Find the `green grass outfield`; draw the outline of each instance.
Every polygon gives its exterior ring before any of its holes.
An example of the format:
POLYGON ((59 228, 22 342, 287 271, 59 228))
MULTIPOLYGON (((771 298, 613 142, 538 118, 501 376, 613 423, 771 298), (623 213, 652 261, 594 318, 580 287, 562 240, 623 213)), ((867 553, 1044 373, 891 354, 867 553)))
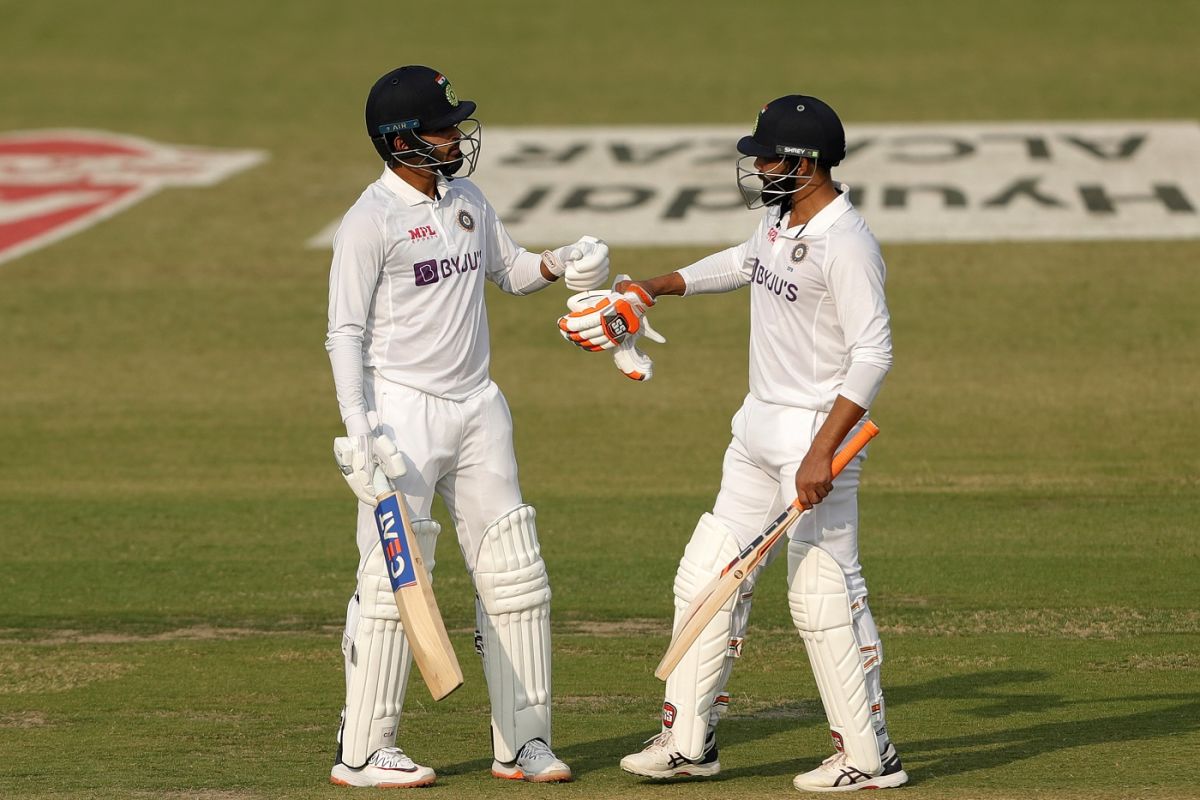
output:
MULTIPOLYGON (((759 2, 753 16, 720 2, 368 4, 300 2, 0 2, 0 131, 48 127, 100 128, 172 143, 270 150, 272 161, 209 189, 169 189, 100 225, 0 268, 0 798, 296 798, 349 796, 326 783, 343 683, 338 640, 353 566, 352 501, 328 454, 339 423, 323 345, 328 255, 302 244, 350 204, 378 167, 360 129, 363 94, 376 75, 399 62, 435 64, 490 124, 748 123, 762 101, 797 88, 830 98, 851 122, 1031 119, 1196 119, 1200 110, 1199 8, 1192 2, 759 2)), ((1194 771, 1200 751, 1200 454, 1200 241, 885 246, 898 362, 873 412, 883 429, 864 474, 862 552, 876 616, 884 632, 890 726, 912 778, 908 798, 1200 798, 1194 771)), ((655 349, 655 380, 639 386, 561 342, 550 326, 566 295, 557 287, 525 300, 490 293, 495 375, 513 407, 524 494, 534 506, 554 587, 555 749, 576 767, 576 783, 549 788, 491 780, 485 691, 471 643, 471 592, 451 535, 439 547, 438 592, 468 683, 440 705, 413 679, 400 742, 441 776, 421 797, 792 797, 791 776, 827 755, 827 733, 805 656, 787 613, 781 566, 764 576, 721 736, 721 779, 653 787, 620 772, 615 762, 655 731, 662 686, 650 674, 667 640, 672 571, 697 515, 711 506, 731 417, 745 391, 746 296, 739 294, 662 303, 654 320, 672 343, 655 349)), ((641 277, 703 256, 700 249, 620 249, 613 267, 641 277)))

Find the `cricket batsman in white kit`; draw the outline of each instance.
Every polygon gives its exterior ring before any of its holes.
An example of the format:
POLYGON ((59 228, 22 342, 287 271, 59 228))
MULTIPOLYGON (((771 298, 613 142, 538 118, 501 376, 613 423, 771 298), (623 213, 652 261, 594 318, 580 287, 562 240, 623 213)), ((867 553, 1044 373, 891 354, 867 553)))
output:
POLYGON ((608 246, 593 237, 538 255, 515 245, 479 188, 465 177, 474 170, 482 139, 474 102, 458 99, 445 75, 424 66, 404 66, 381 77, 369 92, 365 113, 368 133, 387 166, 345 215, 336 234, 330 279, 327 346, 346 435, 334 441, 335 458, 358 499, 357 541, 360 553, 356 589, 348 607, 344 638, 346 693, 331 783, 350 786, 401 787, 429 785, 436 778, 433 769, 415 763, 395 743, 412 658, 388 577, 373 514, 377 494, 375 470, 381 470, 408 502, 418 543, 430 572, 439 525, 429 518, 435 492, 444 499, 477 594, 477 638, 491 701, 493 776, 537 782, 570 781, 572 771, 551 751, 549 585, 535 527, 535 510, 522 502, 512 441, 512 420, 503 395, 489 376, 489 335, 484 296, 485 278, 513 296, 535 293, 565 275, 568 288, 585 290, 605 283, 608 272, 608 246))
MULTIPOLYGON (((793 94, 773 101, 760 111, 752 134, 739 140, 738 183, 751 209, 765 204, 765 215, 749 240, 670 274, 640 282, 619 282, 611 293, 559 320, 564 337, 587 350, 623 349, 644 332, 644 315, 659 295, 692 295, 750 288, 751 320, 749 394, 732 421, 732 438, 724 458, 721 486, 711 513, 702 515, 681 559, 674 583, 676 625, 699 591, 797 497, 813 507, 791 531, 788 549, 788 597, 792 618, 804 642, 831 730, 836 753, 816 768, 795 777, 794 787, 810 792, 898 787, 908 780, 887 732, 880 674, 883 654, 858 556, 857 486, 865 452, 854 458, 834 482, 831 459, 841 443, 859 429, 893 361, 889 317, 884 294, 885 266, 874 235, 849 201, 848 187, 834 182, 829 171, 846 156, 845 133, 836 112, 817 98, 793 94)), ((661 732, 620 763, 627 772, 650 777, 711 776, 720 771, 714 730, 730 699, 725 692, 735 658, 740 656, 755 584, 764 562, 712 620, 667 679, 661 732)))

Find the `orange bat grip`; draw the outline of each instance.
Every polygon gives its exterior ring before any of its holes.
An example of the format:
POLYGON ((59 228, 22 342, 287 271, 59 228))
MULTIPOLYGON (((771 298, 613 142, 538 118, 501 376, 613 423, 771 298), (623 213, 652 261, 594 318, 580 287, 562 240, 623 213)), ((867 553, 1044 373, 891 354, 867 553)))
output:
MULTIPOLYGON (((880 431, 879 427, 872 421, 868 420, 843 448, 836 453, 832 461, 832 474, 835 478, 846 466, 880 431)), ((804 510, 810 507, 802 503, 799 497, 791 504, 794 509, 804 510)))

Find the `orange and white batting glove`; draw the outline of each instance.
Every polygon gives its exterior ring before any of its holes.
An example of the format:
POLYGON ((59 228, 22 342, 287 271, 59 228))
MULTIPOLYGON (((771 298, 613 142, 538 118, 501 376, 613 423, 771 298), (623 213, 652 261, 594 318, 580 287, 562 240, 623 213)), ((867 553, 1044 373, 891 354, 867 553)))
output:
POLYGON ((611 350, 642 331, 646 310, 654 305, 655 300, 639 286, 633 283, 624 293, 612 292, 599 293, 592 304, 569 313, 559 318, 558 325, 563 338, 588 351, 611 350))
MULTIPOLYGON (((563 328, 563 321, 572 317, 568 314, 560 319, 560 332, 564 338, 582 348, 590 351, 613 350, 614 364, 621 372, 632 380, 643 381, 649 380, 653 373, 652 359, 636 346, 642 335, 658 343, 666 343, 666 339, 651 327, 648 318, 641 316, 638 330, 624 337, 621 343, 609 348, 600 346, 586 345, 580 340, 572 338, 571 334, 563 328)), ((611 305, 624 299, 620 293, 604 291, 585 291, 574 295, 568 299, 568 307, 572 313, 592 313, 606 301, 611 305), (614 296, 619 299, 614 301, 614 296)), ((618 275, 616 284, 629 279, 627 275, 618 275)))

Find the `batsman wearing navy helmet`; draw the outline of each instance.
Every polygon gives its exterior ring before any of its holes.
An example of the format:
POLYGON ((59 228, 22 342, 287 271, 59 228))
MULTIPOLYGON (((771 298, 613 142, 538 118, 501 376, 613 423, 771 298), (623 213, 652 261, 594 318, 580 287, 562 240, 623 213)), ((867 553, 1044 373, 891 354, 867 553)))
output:
MULTIPOLYGON (((833 180, 830 172, 847 154, 841 119, 827 104, 812 96, 790 95, 773 100, 760 111, 752 133, 738 140, 737 181, 749 208, 766 207, 756 231, 746 242, 650 280, 616 284, 613 297, 559 319, 565 337, 587 350, 614 349, 645 327, 644 315, 659 296, 726 292, 748 287, 751 322, 749 392, 732 421, 732 438, 724 457, 721 485, 711 513, 702 515, 683 554, 674 583, 676 626, 700 590, 797 497, 815 507, 791 529, 788 547, 788 599, 793 621, 803 639, 832 733, 835 753, 819 766, 794 778, 794 787, 810 792, 898 787, 908 780, 888 735, 880 676, 883 653, 858 555, 857 487, 865 452, 855 457, 834 482, 831 459, 842 442, 859 430, 892 362, 889 314, 884 295, 885 267, 876 239, 849 199, 848 187, 833 180)), ((754 588, 764 562, 712 620, 667 679, 661 730, 644 749, 620 761, 625 771, 654 778, 715 775, 720 771, 715 730, 729 697, 724 690, 742 647, 754 588)))
POLYGON ((534 509, 522 501, 512 440, 512 421, 505 399, 489 375, 489 332, 484 297, 485 280, 518 297, 541 290, 564 276, 569 289, 593 289, 608 279, 608 246, 592 237, 543 253, 528 252, 513 241, 480 189, 469 180, 480 154, 481 132, 472 101, 459 99, 444 73, 413 64, 386 73, 370 88, 365 113, 367 132, 386 166, 346 213, 335 236, 329 288, 327 348, 346 436, 334 440, 335 458, 358 501, 357 536, 360 557, 343 639, 347 688, 331 782, 351 786, 400 787, 429 785, 435 770, 415 763, 397 744, 397 734, 412 658, 391 588, 373 514, 380 471, 405 498, 425 565, 432 571, 439 525, 429 517, 435 493, 445 500, 476 594, 477 642, 491 699, 492 774, 499 778, 539 782, 570 781, 572 771, 551 751, 550 589, 536 531, 534 509))

